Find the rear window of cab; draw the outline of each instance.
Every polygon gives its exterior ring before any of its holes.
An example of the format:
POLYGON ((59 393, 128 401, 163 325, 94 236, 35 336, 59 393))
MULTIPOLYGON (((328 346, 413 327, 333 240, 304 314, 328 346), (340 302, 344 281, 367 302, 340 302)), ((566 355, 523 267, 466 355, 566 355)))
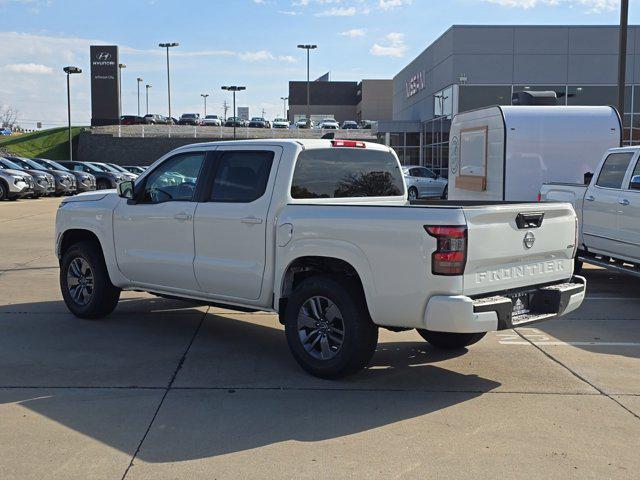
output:
POLYGON ((373 197, 398 196, 403 195, 404 188, 401 171, 396 159, 389 151, 371 150, 356 148, 327 148, 305 150, 299 154, 293 176, 291 191, 292 198, 297 199, 373 197))

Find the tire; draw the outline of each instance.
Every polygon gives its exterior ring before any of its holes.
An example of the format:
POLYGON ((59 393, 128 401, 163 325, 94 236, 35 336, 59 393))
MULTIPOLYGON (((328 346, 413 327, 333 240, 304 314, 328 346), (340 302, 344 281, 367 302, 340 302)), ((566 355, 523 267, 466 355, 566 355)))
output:
POLYGON ((410 187, 408 190, 408 199, 411 200, 417 200, 419 197, 418 190, 414 187, 410 187))
POLYGON ((448 183, 445 187, 441 196, 441 199, 445 200, 448 199, 448 183))
POLYGON ((110 184, 107 180, 101 179, 97 181, 96 185, 96 189, 99 190, 103 190, 110 189, 110 184))
POLYGON ((295 289, 289 298, 285 312, 285 329, 288 345, 293 356, 300 366, 309 373, 320 378, 335 379, 356 373, 366 367, 375 352, 378 336, 378 327, 371 321, 361 287, 354 281, 339 276, 321 275, 306 279, 295 289))
POLYGON ((448 350, 457 350, 474 344, 480 341, 486 334, 486 332, 476 333, 452 333, 431 331, 424 329, 417 329, 418 333, 430 344, 436 348, 448 350))
POLYGON ((60 271, 60 285, 63 298, 69 310, 77 317, 88 319, 102 318, 110 314, 117 306, 121 290, 111 283, 101 250, 94 242, 84 241, 72 245, 63 255, 60 271), (74 279, 78 282, 75 288, 69 283, 74 279), (84 292, 77 290, 84 285, 84 292))
POLYGON ((0 201, 7 199, 9 190, 6 183, 2 180, 0 180, 0 201))
POLYGON ((576 257, 574 259, 574 275, 578 275, 581 273, 583 266, 583 262, 578 259, 578 252, 576 255, 576 257))

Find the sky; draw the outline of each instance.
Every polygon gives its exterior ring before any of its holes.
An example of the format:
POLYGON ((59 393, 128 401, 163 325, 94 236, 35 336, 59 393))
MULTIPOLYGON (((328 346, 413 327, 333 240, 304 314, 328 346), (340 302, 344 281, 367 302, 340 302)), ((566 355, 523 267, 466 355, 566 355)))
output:
MULTIPOLYGON (((150 85, 149 112, 167 115, 167 89, 164 51, 157 46, 162 42, 180 42, 171 52, 172 113, 203 112, 202 93, 209 94, 207 113, 222 114, 222 103, 231 101, 230 94, 221 90, 221 85, 243 85, 248 89, 238 95, 237 106, 249 106, 252 117, 264 114, 271 119, 284 113, 281 97, 288 95, 288 81, 306 79, 306 53, 296 48, 299 43, 314 43, 319 47, 311 53, 311 78, 330 72, 332 80, 358 81, 364 78, 391 78, 453 24, 618 24, 620 0, 203 0, 0 0, 0 105, 15 107, 23 126, 31 129, 38 120, 46 127, 66 125, 66 78, 62 70, 65 65, 77 65, 85 72, 72 76, 72 122, 80 126, 90 123, 89 44, 120 45, 120 62, 127 64, 122 77, 123 114, 137 114, 137 76, 150 85)), ((640 23, 640 0, 630 0, 630 24, 640 23)), ((141 93, 141 114, 145 113, 143 87, 141 93)))

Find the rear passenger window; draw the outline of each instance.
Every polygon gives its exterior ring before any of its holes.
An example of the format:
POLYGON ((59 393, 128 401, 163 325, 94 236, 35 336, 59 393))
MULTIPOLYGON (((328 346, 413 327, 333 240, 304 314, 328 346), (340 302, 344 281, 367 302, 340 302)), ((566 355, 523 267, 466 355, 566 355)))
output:
POLYGON ((402 175, 396 159, 392 154, 386 151, 361 149, 357 148, 306 149, 298 157, 294 173, 291 190, 292 197, 298 199, 364 197, 399 196, 403 194, 403 186, 402 175))
POLYGON ((264 195, 274 157, 274 153, 270 151, 239 151, 237 152, 227 152, 221 155, 212 190, 210 200, 216 202, 224 202, 247 203, 256 200, 264 195))
POLYGON ((612 153, 606 158, 597 180, 596 185, 600 187, 609 188, 620 189, 627 169, 633 154, 632 152, 612 153))

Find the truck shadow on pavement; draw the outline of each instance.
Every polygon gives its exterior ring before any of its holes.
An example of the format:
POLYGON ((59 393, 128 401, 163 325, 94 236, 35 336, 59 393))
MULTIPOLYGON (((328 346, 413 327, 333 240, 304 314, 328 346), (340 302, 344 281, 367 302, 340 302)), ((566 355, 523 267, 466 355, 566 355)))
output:
MULTIPOLYGON (((320 380, 303 373, 290 356, 282 329, 275 326, 273 317, 266 315, 248 315, 232 318, 223 313, 207 314, 191 344, 203 312, 178 301, 141 299, 125 300, 110 318, 100 321, 80 321, 68 315, 4 315, 5 333, 4 346, 15 345, 0 352, 0 359, 9 369, 23 368, 16 376, 0 375, 0 404, 15 403, 50 420, 133 456, 157 408, 161 405, 137 457, 148 462, 172 462, 211 457, 253 449, 287 441, 302 442, 326 441, 369 431, 436 412, 467 401, 499 387, 501 383, 475 375, 467 375, 435 365, 460 355, 439 353, 421 341, 382 342, 368 370, 339 382, 320 380), (75 336, 68 343, 62 338, 73 331, 75 336)), ((13 305, 16 311, 59 309, 58 302, 45 302, 51 305, 13 305)))

